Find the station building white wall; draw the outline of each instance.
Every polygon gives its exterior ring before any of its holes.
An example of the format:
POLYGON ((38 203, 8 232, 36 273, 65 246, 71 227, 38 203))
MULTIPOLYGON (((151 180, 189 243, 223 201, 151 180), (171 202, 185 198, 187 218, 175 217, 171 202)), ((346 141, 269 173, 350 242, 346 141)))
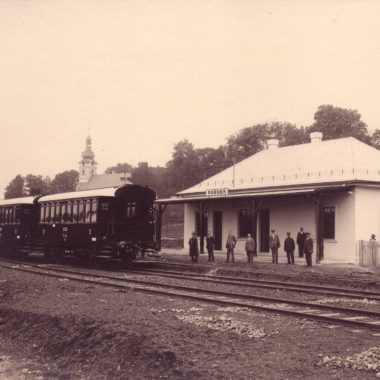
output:
MULTIPOLYGON (((323 205, 335 207, 335 239, 324 239, 324 262, 334 262, 357 263, 357 242, 360 238, 368 239, 371 233, 377 233, 380 238, 380 193, 375 190, 362 188, 349 192, 338 192, 323 196, 323 205), (377 206, 373 208, 375 196, 377 206)), ((290 232, 295 241, 300 226, 304 226, 304 231, 309 231, 314 240, 316 235, 315 205, 313 199, 308 196, 273 198, 264 199, 262 209, 270 209, 270 229, 274 228, 280 237, 281 245, 279 252, 284 254, 283 245, 287 232, 290 232)), ((238 237, 238 210, 247 208, 246 201, 226 199, 213 201, 208 209, 208 229, 213 232, 213 210, 222 211, 222 250, 224 250, 225 242, 230 229, 238 239, 235 253, 244 255, 245 237, 238 237)), ((197 210, 196 206, 192 204, 185 204, 184 248, 188 250, 188 241, 195 228, 195 214, 197 210)), ((258 228, 257 235, 260 239, 260 222, 258 217, 258 228)), ((314 251, 313 259, 315 263, 316 255, 314 251)))
POLYGON ((355 191, 345 191, 337 193, 333 193, 323 196, 323 206, 328 207, 335 207, 335 239, 324 239, 324 260, 327 264, 329 262, 356 263, 356 242, 355 225, 357 222, 355 212, 355 200, 356 196, 355 191))
POLYGON ((356 187, 355 192, 355 196, 356 200, 355 205, 356 221, 355 231, 357 240, 369 240, 371 235, 371 234, 375 234, 378 240, 380 237, 380 191, 374 188, 356 187))

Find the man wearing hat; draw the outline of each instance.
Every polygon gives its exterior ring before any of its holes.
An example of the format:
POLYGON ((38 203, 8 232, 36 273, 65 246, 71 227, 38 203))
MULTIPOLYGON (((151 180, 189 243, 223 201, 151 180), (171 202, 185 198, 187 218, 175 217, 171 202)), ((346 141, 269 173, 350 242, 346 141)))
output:
POLYGON ((192 237, 189 240, 189 255, 191 258, 192 262, 198 262, 199 250, 197 236, 196 232, 195 231, 192 233, 192 237))
POLYGON ((271 232, 269 239, 269 243, 272 254, 272 263, 278 263, 278 248, 280 247, 280 243, 279 236, 275 233, 275 229, 272 229, 271 232))
POLYGON ((284 249, 287 255, 288 264, 293 264, 294 266, 294 257, 295 243, 292 237, 290 232, 287 232, 287 237, 284 242, 284 249))
POLYGON ((306 260, 307 267, 312 267, 312 261, 313 245, 313 241, 311 237, 309 232, 306 232, 306 238, 304 246, 304 252, 306 260))

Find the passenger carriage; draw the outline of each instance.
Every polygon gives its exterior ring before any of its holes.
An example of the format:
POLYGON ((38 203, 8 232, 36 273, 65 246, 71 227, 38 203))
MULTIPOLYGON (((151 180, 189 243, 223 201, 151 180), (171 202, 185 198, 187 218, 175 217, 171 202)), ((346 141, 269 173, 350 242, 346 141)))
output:
POLYGON ((37 206, 38 197, 33 197, 28 197, 0 200, 0 254, 27 254, 35 248, 38 243, 38 204, 37 206))
POLYGON ((108 188, 73 192, 49 195, 41 197, 38 202, 40 206, 40 234, 45 253, 60 258, 66 255, 73 255, 89 259, 97 257, 108 257, 119 258, 128 263, 139 254, 154 253, 156 241, 155 220, 155 212, 153 205, 156 195, 151 189, 137 185, 126 185, 119 188, 108 188))

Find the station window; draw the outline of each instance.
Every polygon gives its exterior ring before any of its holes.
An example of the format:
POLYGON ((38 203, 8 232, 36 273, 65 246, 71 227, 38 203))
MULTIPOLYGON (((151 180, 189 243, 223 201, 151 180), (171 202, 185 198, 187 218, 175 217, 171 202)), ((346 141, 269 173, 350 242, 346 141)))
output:
POLYGON ((243 209, 238 211, 238 234, 239 238, 246 238, 248 234, 252 232, 252 223, 251 210, 247 209, 243 209))
MULTIPOLYGON (((195 232, 197 233, 197 237, 201 235, 201 221, 200 212, 196 211, 195 216, 195 232)), ((205 236, 207 235, 208 227, 208 214, 206 213, 204 213, 203 224, 203 236, 205 236)))
POLYGON ((97 208, 98 206, 97 199, 93 199, 91 203, 91 221, 92 223, 96 223, 97 219, 97 208))
POLYGON ((323 238, 326 239, 335 239, 335 207, 324 207, 323 210, 323 238))

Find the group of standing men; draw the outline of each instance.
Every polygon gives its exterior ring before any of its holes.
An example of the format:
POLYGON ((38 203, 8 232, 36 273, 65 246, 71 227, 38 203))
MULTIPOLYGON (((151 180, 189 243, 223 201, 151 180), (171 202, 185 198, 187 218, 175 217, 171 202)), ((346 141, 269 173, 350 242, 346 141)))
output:
MULTIPOLYGON (((298 246, 299 257, 301 258, 305 256, 307 266, 312 267, 313 241, 310 236, 310 232, 304 232, 303 227, 300 227, 300 231, 298 232, 296 241, 298 246)), ((272 254, 272 263, 278 263, 278 249, 281 245, 279 236, 273 228, 269 237, 269 244, 272 254)), ((287 236, 284 242, 284 249, 287 255, 288 264, 294 264, 294 259, 295 243, 290 232, 287 232, 287 236)), ((230 230, 227 238, 226 245, 227 254, 226 261, 234 263, 234 251, 237 240, 230 230)), ((192 262, 198 262, 199 250, 197 236, 196 232, 193 232, 189 242, 189 255, 191 256, 192 262)), ((246 254, 247 252, 248 263, 253 263, 253 256, 255 255, 256 247, 255 241, 250 234, 248 234, 245 246, 246 254)), ((214 254, 214 238, 209 231, 206 238, 206 246, 208 253, 208 261, 215 261, 214 254)))
MULTIPOLYGON (((313 240, 311 238, 309 232, 304 232, 303 227, 300 227, 300 231, 298 232, 296 241, 298 246, 299 257, 301 258, 305 256, 307 266, 310 267, 312 266, 313 240)), ((272 263, 278 263, 278 249, 280 246, 280 240, 278 235, 274 229, 272 229, 269 239, 269 243, 272 254, 272 263)), ((284 242, 284 249, 287 255, 288 264, 294 264, 294 258, 295 244, 294 240, 291 236, 291 232, 287 232, 287 237, 284 242)))
MULTIPOLYGON (((197 235, 195 231, 192 234, 192 236, 189 240, 189 255, 191 258, 192 262, 198 262, 199 250, 197 235)), ((214 245, 215 241, 213 236, 211 235, 210 231, 208 231, 206 239, 206 246, 208 253, 208 261, 215 261, 214 254, 214 245)))

